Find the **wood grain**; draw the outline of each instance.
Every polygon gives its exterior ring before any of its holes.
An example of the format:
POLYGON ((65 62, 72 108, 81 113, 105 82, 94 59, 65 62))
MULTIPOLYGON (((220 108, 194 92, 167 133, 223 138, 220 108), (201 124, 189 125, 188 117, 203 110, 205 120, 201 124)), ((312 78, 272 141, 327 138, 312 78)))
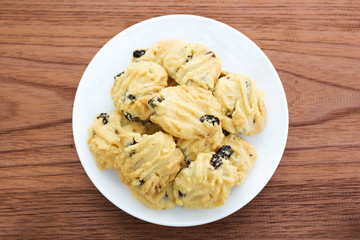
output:
POLYGON ((323 239, 360 239, 360 10, 359 1, 284 0, 240 1, 187 0, 179 1, 158 0, 154 1, 69 1, 35 1, 1 0, 0 8, 0 133, 0 239, 72 239, 76 238, 117 239, 265 239, 269 238, 282 239, 314 238, 323 239), (111 38, 124 29, 140 21, 160 15, 177 13, 194 14, 217 19, 238 29, 253 40, 263 49, 278 71, 287 95, 290 119, 289 137, 284 155, 278 169, 264 190, 244 208, 224 219, 207 225, 187 228, 172 228, 154 225, 138 220, 115 207, 98 192, 86 175, 78 159, 73 141, 71 121, 72 105, 77 86, 85 68, 97 51, 111 38))

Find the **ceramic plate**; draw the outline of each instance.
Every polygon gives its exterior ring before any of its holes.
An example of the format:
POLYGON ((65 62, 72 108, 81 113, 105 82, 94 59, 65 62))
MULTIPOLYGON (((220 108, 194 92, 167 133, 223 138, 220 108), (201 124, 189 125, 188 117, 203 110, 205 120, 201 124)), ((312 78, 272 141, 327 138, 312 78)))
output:
POLYGON ((270 61, 257 45, 237 30, 223 23, 207 18, 189 15, 168 15, 154 18, 141 22, 130 27, 118 34, 102 47, 92 60, 85 71, 77 89, 73 110, 73 133, 78 156, 88 176, 101 193, 110 201, 124 211, 140 219, 157 224, 171 226, 191 226, 203 224, 215 221, 225 217, 239 210, 255 197, 265 186, 275 171, 281 159, 285 147, 288 130, 288 112, 286 98, 279 76, 270 61), (223 70, 231 72, 239 72, 249 76, 258 83, 258 87, 266 93, 265 102, 268 113, 268 120, 264 131, 258 135, 245 138, 255 146, 258 152, 258 158, 251 172, 242 186, 232 188, 231 193, 224 206, 212 209, 187 210, 182 207, 177 207, 171 210, 152 210, 133 198, 127 186, 123 185, 115 170, 107 170, 101 171, 97 168, 92 154, 89 150, 86 143, 88 136, 87 129, 92 123, 94 117, 99 113, 115 110, 110 95, 110 88, 113 83, 113 76, 125 69, 130 62, 133 50, 154 45, 158 40, 180 39, 205 45, 214 51, 222 60, 223 70))

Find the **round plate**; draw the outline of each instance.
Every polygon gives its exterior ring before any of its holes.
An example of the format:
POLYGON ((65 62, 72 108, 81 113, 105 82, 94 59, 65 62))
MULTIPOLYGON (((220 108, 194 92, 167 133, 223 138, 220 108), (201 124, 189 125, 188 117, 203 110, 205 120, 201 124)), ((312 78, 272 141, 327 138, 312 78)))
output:
POLYGON ((223 23, 207 18, 189 15, 169 15, 150 19, 131 26, 117 35, 102 47, 92 60, 85 71, 77 89, 73 110, 73 132, 76 148, 81 162, 88 176, 101 193, 110 201, 124 211, 140 219, 157 224, 171 226, 191 226, 203 224, 218 220, 235 212, 244 206, 256 196, 265 186, 275 171, 281 159, 285 147, 288 130, 288 112, 286 98, 279 76, 270 61, 255 43, 235 29, 223 23), (245 138, 255 146, 258 152, 258 159, 243 185, 238 187, 233 187, 225 205, 212 209, 206 209, 188 210, 178 206, 170 210, 152 210, 133 198, 127 186, 123 185, 115 170, 108 170, 100 171, 97 167, 93 156, 86 143, 88 136, 87 128, 91 125, 94 117, 99 113, 115 110, 110 95, 110 88, 113 83, 113 76, 125 69, 130 62, 133 50, 152 46, 160 40, 167 40, 169 39, 180 39, 205 45, 211 49, 221 58, 223 65, 223 70, 231 72, 239 72, 249 76, 258 83, 258 87, 264 91, 266 95, 265 99, 268 115, 268 120, 264 131, 258 135, 245 138))

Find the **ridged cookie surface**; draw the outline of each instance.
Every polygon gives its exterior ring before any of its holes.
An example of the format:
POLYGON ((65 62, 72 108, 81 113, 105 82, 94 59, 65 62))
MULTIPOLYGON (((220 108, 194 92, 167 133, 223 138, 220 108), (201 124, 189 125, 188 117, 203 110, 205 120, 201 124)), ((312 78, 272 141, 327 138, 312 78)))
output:
POLYGON ((115 158, 135 136, 139 136, 145 132, 145 127, 139 123, 131 122, 126 119, 120 114, 116 111, 113 111, 109 113, 101 113, 94 119, 93 124, 89 127, 88 131, 90 136, 87 141, 90 151, 93 152, 95 160, 97 165, 101 170, 106 169, 113 169, 114 165, 113 163, 115 158))
POLYGON ((169 87, 164 89, 149 101, 148 104, 152 111, 150 119, 152 122, 157 124, 165 131, 176 137, 184 139, 197 139, 205 137, 212 137, 213 135, 221 130, 221 118, 220 110, 221 106, 211 92, 200 88, 196 88, 185 86, 179 86, 175 87, 169 87))
POLYGON ((168 77, 166 71, 159 65, 153 62, 138 60, 136 62, 130 63, 125 71, 116 76, 114 83, 111 89, 111 98, 113 99, 115 107, 120 111, 122 111, 125 116, 130 122, 138 119, 143 120, 149 119, 150 113, 147 103, 154 95, 167 86, 168 77))
POLYGON ((173 194, 173 185, 172 183, 164 189, 160 190, 156 190, 154 194, 142 194, 137 187, 130 187, 130 190, 134 197, 136 199, 140 201, 148 207, 152 209, 164 210, 173 208, 176 204, 175 205, 175 200, 173 194))
POLYGON ((158 132, 152 135, 145 135, 140 139, 124 149, 124 151, 115 159, 115 168, 117 169, 123 183, 133 188, 137 188, 140 193, 144 195, 151 195, 164 189, 173 181, 180 168, 180 164, 183 160, 183 155, 179 149, 176 146, 172 136, 162 132, 158 132))
POLYGON ((212 153, 199 153, 195 161, 194 161, 186 168, 182 169, 176 178, 174 184, 174 192, 175 200, 177 205, 182 205, 186 208, 190 209, 199 208, 212 208, 220 206, 224 204, 230 193, 231 188, 237 183, 237 174, 236 167, 232 166, 229 161, 224 158, 217 158, 216 162, 213 161, 215 155, 219 155, 212 153))
POLYGON ((203 45, 182 41, 173 45, 164 56, 162 65, 168 73, 170 77, 174 79, 179 85, 184 85, 203 88, 207 90, 212 90, 221 72, 222 65, 221 61, 212 50, 203 45))
POLYGON ((263 129, 265 125, 267 116, 264 101, 264 93, 258 89, 255 81, 244 75, 237 73, 230 73, 220 78, 217 83, 214 90, 214 96, 218 99, 221 104, 221 111, 223 118, 223 128, 230 133, 248 135, 254 135, 260 133, 263 129))
POLYGON ((223 139, 222 145, 227 145, 231 147, 232 153, 229 159, 230 163, 237 168, 238 178, 237 185, 242 185, 254 164, 257 158, 257 152, 254 146, 248 142, 244 139, 234 134, 230 134, 223 139))

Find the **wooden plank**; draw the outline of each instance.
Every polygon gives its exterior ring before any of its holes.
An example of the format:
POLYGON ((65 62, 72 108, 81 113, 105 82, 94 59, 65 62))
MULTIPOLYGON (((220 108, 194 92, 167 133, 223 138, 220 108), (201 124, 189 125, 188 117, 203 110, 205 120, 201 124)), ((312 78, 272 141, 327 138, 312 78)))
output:
POLYGON ((0 108, 1 114, 0 122, 0 239, 115 239, 300 239, 360 239, 360 58, 360 5, 357 1, 294 0, 219 1, 215 0, 183 1, 154 0, 126 1, 76 1, 72 0, 56 1, 42 0, 34 1, 2 0, 0 4, 0 108), (140 21, 165 14, 196 14, 216 19, 232 26, 251 38, 268 56, 278 71, 287 95, 290 120, 289 137, 284 155, 276 172, 268 184, 258 196, 241 210, 224 219, 206 225, 187 228, 173 228, 154 225, 132 217, 111 204, 92 184, 81 165, 74 146, 71 123, 73 102, 77 86, 87 65, 99 49, 111 38, 126 28, 140 21))

